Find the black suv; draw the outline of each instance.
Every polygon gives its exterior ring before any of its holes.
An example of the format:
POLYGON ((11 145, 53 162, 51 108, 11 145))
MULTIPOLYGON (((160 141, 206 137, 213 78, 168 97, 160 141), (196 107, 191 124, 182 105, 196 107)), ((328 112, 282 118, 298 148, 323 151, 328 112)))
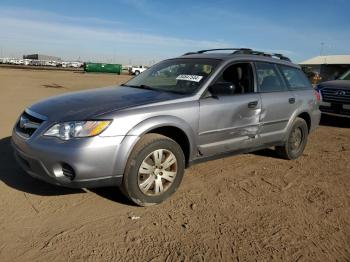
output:
POLYGON ((346 116, 350 117, 350 70, 349 70, 336 80, 330 81, 325 82, 318 85, 317 89, 321 95, 322 99, 321 98, 320 109, 323 114, 324 113, 333 115, 346 116))

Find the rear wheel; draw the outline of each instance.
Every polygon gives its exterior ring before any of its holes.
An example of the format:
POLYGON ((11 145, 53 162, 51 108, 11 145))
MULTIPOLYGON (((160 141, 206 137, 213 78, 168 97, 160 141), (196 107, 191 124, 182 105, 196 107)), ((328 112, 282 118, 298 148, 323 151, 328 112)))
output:
POLYGON ((174 140, 159 134, 147 134, 143 137, 142 137, 133 150, 129 158, 126 168, 123 181, 122 190, 132 201, 138 205, 143 206, 158 204, 160 203, 172 195, 177 189, 181 182, 184 172, 185 164, 185 160, 183 152, 181 148, 174 140))
POLYGON ((277 154, 281 157, 290 160, 295 159, 302 155, 303 152, 306 146, 308 137, 308 128, 307 124, 304 119, 297 117, 294 121, 286 142, 283 146, 280 146, 276 147, 277 154))
POLYGON ((140 71, 136 70, 138 71, 135 71, 135 74, 136 76, 140 74, 140 71))

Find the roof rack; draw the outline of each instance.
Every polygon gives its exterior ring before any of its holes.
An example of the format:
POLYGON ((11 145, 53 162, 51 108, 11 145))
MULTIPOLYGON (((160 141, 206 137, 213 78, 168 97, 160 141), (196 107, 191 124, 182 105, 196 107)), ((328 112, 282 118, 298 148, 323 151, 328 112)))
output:
POLYGON ((220 48, 216 49, 210 49, 202 50, 194 52, 189 52, 184 54, 184 56, 188 55, 197 54, 201 54, 214 51, 229 51, 227 50, 235 51, 231 54, 241 54, 256 55, 270 57, 275 57, 281 60, 287 61, 291 62, 291 59, 281 54, 275 53, 269 53, 253 50, 249 48, 220 48))
POLYGON ((291 62, 291 59, 281 54, 275 53, 271 55, 274 56, 282 60, 288 61, 291 62))
POLYGON ((185 55, 198 54, 207 53, 205 52, 220 51, 229 51, 227 50, 236 51, 253 51, 252 49, 246 48, 219 48, 217 49, 210 49, 202 50, 194 52, 190 52, 183 54, 185 55))

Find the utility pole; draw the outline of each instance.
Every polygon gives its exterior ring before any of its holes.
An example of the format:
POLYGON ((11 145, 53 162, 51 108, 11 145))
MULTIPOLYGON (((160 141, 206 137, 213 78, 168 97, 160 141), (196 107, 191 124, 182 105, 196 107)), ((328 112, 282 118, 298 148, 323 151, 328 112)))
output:
POLYGON ((326 43, 322 42, 319 44, 321 44, 320 55, 323 56, 324 48, 324 44, 326 43))

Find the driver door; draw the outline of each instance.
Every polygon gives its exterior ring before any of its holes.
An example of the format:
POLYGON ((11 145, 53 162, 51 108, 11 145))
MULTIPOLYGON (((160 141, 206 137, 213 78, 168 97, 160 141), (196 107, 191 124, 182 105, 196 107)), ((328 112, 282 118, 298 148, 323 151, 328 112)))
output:
POLYGON ((200 100, 199 141, 199 150, 203 156, 209 156, 242 149, 257 146, 260 123, 261 103, 260 95, 256 91, 252 63, 236 63, 224 69, 222 73, 214 82, 213 88, 218 87, 216 91, 209 89, 210 95, 200 100), (225 83, 228 85, 225 92, 225 83))

